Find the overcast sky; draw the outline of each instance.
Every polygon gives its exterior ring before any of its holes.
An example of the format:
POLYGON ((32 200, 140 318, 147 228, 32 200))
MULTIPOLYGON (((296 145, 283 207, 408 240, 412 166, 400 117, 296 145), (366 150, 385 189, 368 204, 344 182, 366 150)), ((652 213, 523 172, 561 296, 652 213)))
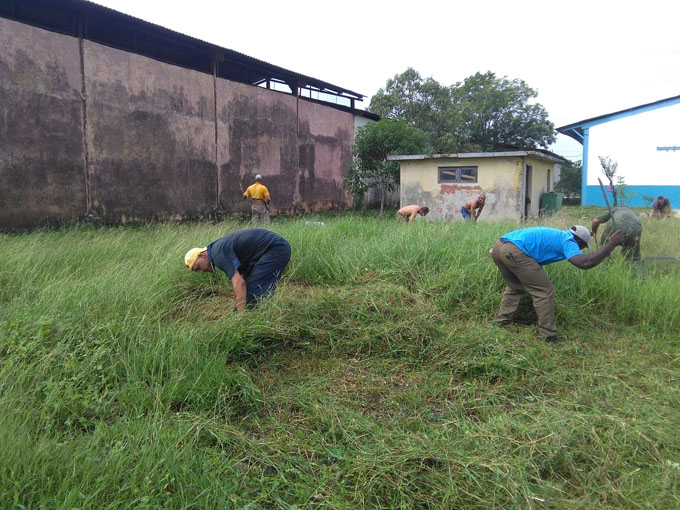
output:
MULTIPOLYGON (((680 39, 678 32, 680 1, 649 0, 642 2, 599 0, 572 0, 564 3, 545 0, 408 1, 346 0, 339 2, 291 2, 263 0, 181 0, 95 0, 99 4, 276 65, 368 96, 359 106, 367 109, 371 96, 392 77, 410 67, 446 86, 479 72, 493 71, 497 76, 522 79, 538 92, 538 100, 547 110, 556 127, 680 94, 680 39)), ((580 159, 581 145, 561 135, 552 150, 571 159, 580 159)), ((680 131, 674 143, 680 144, 680 131)))

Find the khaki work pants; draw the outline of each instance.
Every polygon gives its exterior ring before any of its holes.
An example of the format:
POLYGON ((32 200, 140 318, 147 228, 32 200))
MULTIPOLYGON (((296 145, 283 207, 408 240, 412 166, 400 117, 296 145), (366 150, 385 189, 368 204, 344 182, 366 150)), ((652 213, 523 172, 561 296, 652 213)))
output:
POLYGON ((270 224, 270 218, 268 209, 264 204, 257 205, 253 204, 251 207, 251 221, 253 225, 257 225, 261 222, 265 224, 270 224))
POLYGON ((497 323, 511 321, 525 292, 531 295, 534 307, 537 314, 540 335, 545 338, 557 335, 555 316, 554 286, 543 269, 535 260, 524 253, 512 243, 498 240, 491 251, 493 261, 498 267, 506 283, 506 287, 499 310, 494 319, 497 323))

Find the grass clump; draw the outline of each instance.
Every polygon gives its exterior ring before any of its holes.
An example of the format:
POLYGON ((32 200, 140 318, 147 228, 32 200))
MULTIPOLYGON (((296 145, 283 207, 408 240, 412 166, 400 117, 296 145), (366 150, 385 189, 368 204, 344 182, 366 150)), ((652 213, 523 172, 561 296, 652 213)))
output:
MULTIPOLYGON (((558 326, 571 342, 558 347, 539 340, 529 304, 524 303, 528 325, 499 329, 491 325, 504 285, 487 252, 500 235, 521 226, 513 223, 418 222, 407 224, 349 213, 275 222, 272 227, 292 243, 293 257, 276 294, 257 310, 243 314, 232 312, 233 289, 223 274, 192 275, 181 264, 184 252, 247 225, 234 221, 215 224, 167 225, 94 229, 89 226, 0 237, 0 388, 0 508, 286 508, 617 508, 676 508, 680 502, 679 385, 677 327, 680 322, 680 284, 676 262, 648 262, 644 278, 618 254, 591 271, 581 271, 565 262, 546 267, 557 291, 558 326)), ((677 220, 643 223, 643 256, 679 256, 677 220)), ((594 211, 571 207, 543 223, 560 228, 589 221, 594 211)))

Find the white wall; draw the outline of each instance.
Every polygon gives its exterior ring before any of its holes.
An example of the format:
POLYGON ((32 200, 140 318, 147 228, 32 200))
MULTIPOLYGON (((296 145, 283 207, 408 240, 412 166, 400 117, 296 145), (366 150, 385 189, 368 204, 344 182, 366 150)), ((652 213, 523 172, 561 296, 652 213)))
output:
POLYGON ((680 104, 678 104, 608 122, 590 128, 588 158, 588 185, 598 185, 598 177, 605 181, 598 156, 608 156, 618 163, 617 175, 623 176, 627 185, 664 186, 680 186, 680 151, 657 151, 657 146, 680 146, 680 104))

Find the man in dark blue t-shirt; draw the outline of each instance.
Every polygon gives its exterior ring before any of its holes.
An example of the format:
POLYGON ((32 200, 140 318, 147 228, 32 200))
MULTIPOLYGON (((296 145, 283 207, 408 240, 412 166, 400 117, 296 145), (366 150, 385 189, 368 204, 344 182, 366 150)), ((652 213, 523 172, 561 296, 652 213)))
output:
POLYGON ((185 264, 189 270, 200 272, 213 272, 216 267, 226 273, 232 281, 235 295, 235 308, 240 311, 253 307, 262 299, 273 293, 280 278, 291 257, 291 247, 285 239, 270 231, 263 229, 247 229, 233 232, 203 248, 192 248, 185 256, 185 264))

